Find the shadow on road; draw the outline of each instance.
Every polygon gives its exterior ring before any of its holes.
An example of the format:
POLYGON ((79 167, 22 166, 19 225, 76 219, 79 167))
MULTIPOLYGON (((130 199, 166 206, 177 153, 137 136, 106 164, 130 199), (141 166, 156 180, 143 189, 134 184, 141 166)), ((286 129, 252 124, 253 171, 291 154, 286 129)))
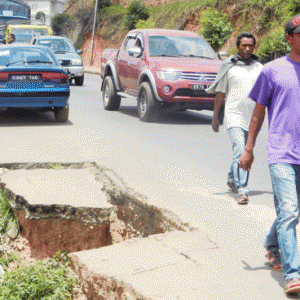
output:
MULTIPOLYGON (((212 117, 196 112, 189 110, 185 111, 187 112, 163 112, 160 117, 158 121, 154 122, 156 123, 169 124, 191 124, 191 125, 195 124, 200 125, 198 124, 210 125, 212 121, 212 117)), ((130 116, 134 118, 138 118, 137 108, 134 106, 122 106, 119 108, 119 112, 125 115, 126 115, 130 116)))
POLYGON ((54 116, 53 112, 46 112, 24 109, 10 109, 6 111, 0 111, 0 127, 27 126, 69 126, 73 124, 70 120, 65 123, 56 122, 54 116))
MULTIPOLYGON (((253 196, 257 196, 266 194, 273 195, 273 192, 267 191, 258 191, 250 190, 248 196, 249 194, 249 197, 253 196)), ((226 195, 233 196, 233 197, 237 195, 237 194, 230 191, 225 191, 227 192, 213 193, 213 195, 226 195)))

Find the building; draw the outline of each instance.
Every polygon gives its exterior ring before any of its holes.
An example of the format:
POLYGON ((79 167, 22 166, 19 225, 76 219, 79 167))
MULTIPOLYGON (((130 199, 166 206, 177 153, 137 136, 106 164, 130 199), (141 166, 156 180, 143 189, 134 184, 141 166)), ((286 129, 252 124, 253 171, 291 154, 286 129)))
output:
POLYGON ((42 23, 46 25, 50 25, 51 24, 51 20, 54 15, 58 13, 62 13, 65 10, 66 4, 69 0, 26 0, 26 2, 30 5, 31 9, 31 18, 34 22, 37 13, 42 11, 45 15, 45 20, 41 20, 41 24, 42 23))

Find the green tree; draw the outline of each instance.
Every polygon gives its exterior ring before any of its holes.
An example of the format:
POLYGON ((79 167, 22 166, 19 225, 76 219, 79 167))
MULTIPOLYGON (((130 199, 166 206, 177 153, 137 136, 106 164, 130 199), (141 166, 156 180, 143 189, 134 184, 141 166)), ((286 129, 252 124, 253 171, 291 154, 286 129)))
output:
POLYGON ((265 63, 277 58, 287 55, 290 51, 290 47, 288 43, 287 43, 285 39, 284 30, 281 28, 279 28, 266 35, 262 40, 258 49, 257 54, 257 55, 262 63, 265 63))
POLYGON ((139 0, 135 0, 131 1, 127 8, 126 15, 126 25, 130 30, 135 28, 135 24, 140 20, 146 20, 149 16, 149 12, 148 8, 144 5, 144 3, 139 0))
POLYGON ((61 14, 55 14, 51 21, 51 26, 53 31, 55 35, 61 35, 61 34, 63 31, 64 27, 68 21, 70 17, 69 15, 63 13, 61 14))
POLYGON ((228 19, 226 15, 219 12, 210 8, 201 13, 201 16, 199 22, 200 28, 199 33, 205 37, 205 38, 215 50, 223 46, 226 41, 230 36, 232 34, 233 30, 231 23, 228 19))
POLYGON ((37 20, 41 20, 45 21, 45 17, 46 17, 45 13, 41 11, 40 11, 36 13, 35 19, 37 20))

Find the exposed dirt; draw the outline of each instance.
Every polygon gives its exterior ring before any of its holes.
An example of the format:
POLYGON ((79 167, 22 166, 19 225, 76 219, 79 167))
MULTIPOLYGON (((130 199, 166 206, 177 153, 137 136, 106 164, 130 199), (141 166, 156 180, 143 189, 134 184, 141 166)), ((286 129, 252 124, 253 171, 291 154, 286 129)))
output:
MULTIPOLYGON (((8 267, 7 271, 15 270, 21 268, 26 265, 31 264, 35 264, 36 260, 32 255, 28 240, 20 235, 15 239, 11 239, 7 236, 5 240, 1 236, 1 244, 2 250, 1 255, 5 257, 11 253, 15 253, 18 259, 11 262, 8 267)), ((72 288, 71 295, 72 293, 72 300, 88 300, 83 292, 81 287, 79 284, 75 283, 72 288)), ((69 267, 70 276, 76 276, 72 269, 69 267)), ((44 258, 43 261, 47 262, 49 258, 44 258)))

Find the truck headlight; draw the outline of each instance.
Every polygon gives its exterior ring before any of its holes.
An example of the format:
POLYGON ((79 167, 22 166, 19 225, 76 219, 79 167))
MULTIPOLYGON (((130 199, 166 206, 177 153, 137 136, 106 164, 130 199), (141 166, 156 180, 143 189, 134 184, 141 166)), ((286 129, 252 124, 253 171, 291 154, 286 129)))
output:
POLYGON ((170 81, 176 81, 180 78, 181 74, 181 72, 170 70, 168 71, 157 71, 156 73, 158 77, 159 78, 163 80, 170 81))

